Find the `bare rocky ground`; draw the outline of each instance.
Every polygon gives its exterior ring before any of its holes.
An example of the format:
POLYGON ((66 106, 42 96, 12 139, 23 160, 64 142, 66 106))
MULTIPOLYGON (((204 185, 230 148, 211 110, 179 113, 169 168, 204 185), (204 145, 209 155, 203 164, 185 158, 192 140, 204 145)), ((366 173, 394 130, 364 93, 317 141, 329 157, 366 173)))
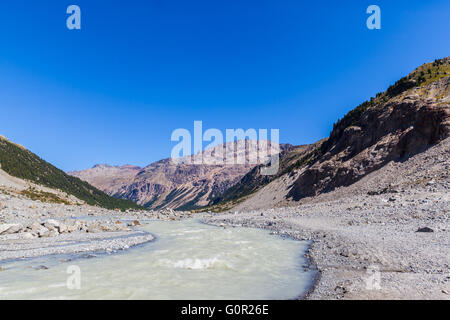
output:
POLYGON ((312 240, 311 248, 307 255, 321 274, 308 299, 450 299, 450 159, 450 138, 437 145, 402 162, 392 162, 354 184, 313 198, 305 199, 293 206, 273 209, 256 209, 243 212, 236 211, 207 217, 207 221, 214 224, 253 227, 269 229, 275 234, 284 235, 301 240, 312 240), (416 232, 422 228, 429 228, 431 232, 416 232))
MULTIPOLYGON (((402 162, 392 162, 354 184, 316 197, 304 199, 299 203, 286 203, 286 207, 270 209, 260 209, 203 215, 205 221, 212 224, 254 227, 272 230, 273 234, 289 236, 301 240, 311 240, 311 246, 307 255, 311 261, 311 267, 318 269, 320 276, 307 299, 450 299, 450 176, 449 172, 450 138, 440 144, 402 162), (430 228, 433 232, 416 232, 421 228, 430 228), (369 272, 379 270, 379 283, 375 274, 369 272), (372 274, 374 281, 367 281, 372 274)), ((0 260, 39 256, 56 253, 61 254, 81 252, 112 252, 152 240, 153 236, 135 228, 140 224, 145 224, 148 219, 176 220, 193 215, 189 213, 175 212, 169 209, 162 211, 132 211, 122 212, 81 205, 52 204, 33 201, 19 195, 8 192, 6 188, 14 187, 3 179, 0 191, 0 260)))
POLYGON ((177 213, 171 210, 156 211, 130 211, 122 212, 84 205, 70 205, 47 203, 31 200, 0 188, 0 260, 25 258, 53 254, 68 254, 82 252, 94 252, 103 251, 109 253, 154 240, 152 234, 139 230, 137 227, 152 219, 171 220, 177 220, 188 214, 177 213))

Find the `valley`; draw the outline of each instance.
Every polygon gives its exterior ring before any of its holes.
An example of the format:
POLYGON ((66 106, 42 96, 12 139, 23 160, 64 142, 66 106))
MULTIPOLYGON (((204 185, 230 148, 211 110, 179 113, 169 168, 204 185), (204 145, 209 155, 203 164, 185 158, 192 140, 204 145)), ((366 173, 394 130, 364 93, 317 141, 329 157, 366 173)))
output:
MULTIPOLYGON (((170 159, 163 159, 142 168, 134 165, 113 166, 104 164, 82 171, 65 173, 22 146, 0 136, 0 298, 35 298, 41 295, 48 298, 173 299, 195 298, 272 299, 450 299, 450 57, 424 64, 380 93, 350 111, 335 123, 329 136, 309 145, 269 145, 271 153, 280 156, 279 172, 272 176, 261 175, 259 170, 266 162, 231 165, 193 164, 196 156, 215 156, 214 148, 175 163, 170 159), (85 291, 68 292, 64 284, 65 268, 73 262, 80 265, 87 278, 85 291), (96 281, 104 285, 94 288, 96 281)), ((244 143, 229 142, 215 147, 249 158, 256 157, 246 149, 251 140, 244 143)))

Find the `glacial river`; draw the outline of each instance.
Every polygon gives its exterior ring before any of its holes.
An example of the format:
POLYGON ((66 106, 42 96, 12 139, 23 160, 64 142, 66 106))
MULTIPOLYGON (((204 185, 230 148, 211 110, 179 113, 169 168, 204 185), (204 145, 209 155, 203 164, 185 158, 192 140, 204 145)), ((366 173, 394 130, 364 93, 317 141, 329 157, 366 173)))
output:
POLYGON ((101 253, 73 255, 69 256, 55 255, 31 259, 1 263, 0 280, 0 299, 294 299, 306 293, 311 285, 313 272, 306 269, 307 262, 303 255, 307 247, 307 243, 274 236, 263 230, 244 228, 222 228, 205 225, 193 220, 186 220, 175 222, 154 221, 142 228, 156 236, 155 241, 126 250, 110 254, 101 253), (79 275, 79 282, 72 277, 79 275), (69 278, 69 289, 67 283, 69 278))

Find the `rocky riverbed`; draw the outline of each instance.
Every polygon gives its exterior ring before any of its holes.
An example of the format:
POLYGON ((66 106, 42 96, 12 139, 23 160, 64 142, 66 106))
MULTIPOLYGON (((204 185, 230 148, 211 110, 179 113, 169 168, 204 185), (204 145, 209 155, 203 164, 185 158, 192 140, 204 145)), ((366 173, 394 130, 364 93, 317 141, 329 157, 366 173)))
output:
MULTIPOLYGON (((450 299, 450 238, 448 185, 433 185, 420 190, 383 191, 338 198, 319 197, 300 206, 219 214, 203 214, 204 222, 223 226, 242 226, 269 229, 274 235, 284 235, 300 240, 311 240, 311 245, 307 256, 311 262, 311 266, 318 269, 320 276, 314 288, 307 298, 312 299, 450 299)), ((153 240, 152 235, 137 228, 151 219, 174 220, 191 217, 191 214, 171 211, 136 211, 120 212, 85 206, 71 206, 43 203, 4 195, 0 195, 1 208, 0 239, 0 260, 33 257, 51 254, 66 254, 82 252, 101 252, 110 253, 153 240)))
POLYGON ((354 198, 318 203, 297 207, 234 213, 208 217, 207 222, 223 226, 227 225, 263 228, 271 230, 273 234, 287 236, 300 240, 311 240, 311 247, 307 256, 320 272, 320 277, 308 298, 313 299, 450 299, 450 229, 448 217, 449 200, 437 202, 430 194, 418 200, 413 194, 408 197, 396 196, 394 202, 391 196, 380 196, 369 198, 354 198))
MULTIPOLYGON (((450 189, 449 160, 450 144, 446 143, 402 162, 393 162, 356 183, 282 208, 235 211, 218 214, 196 214, 206 222, 222 226, 242 226, 269 229, 274 235, 285 235, 295 239, 311 241, 308 257, 312 268, 317 268, 320 275, 308 299, 450 299, 450 189)), ((191 213, 168 210, 156 211, 131 211, 123 212, 82 205, 76 206, 44 203, 0 192, 0 260, 37 256, 56 253, 97 252, 113 252, 152 240, 154 236, 137 228, 152 219, 175 220, 192 217, 191 213)))
POLYGON ((283 208, 265 209, 251 208, 252 202, 242 205, 248 209, 238 212, 234 211, 209 217, 206 221, 219 225, 247 226, 268 229, 275 234, 285 235, 296 239, 312 241, 308 257, 320 273, 320 277, 308 298, 317 299, 450 299, 450 138, 437 145, 402 161, 392 161, 380 169, 369 174, 354 184, 293 203, 283 208))
POLYGON ((314 197, 305 199, 295 206, 281 208, 252 210, 242 212, 234 211, 219 215, 211 215, 205 220, 209 223, 225 226, 230 225, 262 228, 270 230, 273 234, 284 235, 301 240, 311 240, 311 246, 307 256, 320 273, 320 277, 308 298, 317 299, 450 299, 450 204, 449 147, 447 143, 445 148, 434 148, 427 153, 412 158, 405 162, 391 163, 381 170, 370 175, 353 185, 314 197))
POLYGON ((59 204, 44 203, 6 194, 0 194, 0 260, 33 257, 51 254, 67 254, 81 252, 94 252, 98 251, 111 252, 124 249, 153 240, 154 236, 137 228, 152 219, 167 220, 177 220, 192 215, 188 213, 176 212, 172 210, 152 211, 128 211, 124 212, 99 208, 91 206, 71 206, 59 204))
MULTIPOLYGON (((311 266, 318 269, 320 276, 307 298, 312 299, 450 299, 450 234, 449 215, 450 199, 447 184, 437 183, 427 184, 421 189, 401 190, 395 189, 349 196, 324 196, 315 198, 299 206, 218 214, 203 214, 204 222, 223 226, 242 226, 268 229, 275 235, 284 235, 300 240, 311 240, 311 245, 307 256, 311 262, 311 266)), ((135 211, 121 212, 86 206, 72 206, 43 203, 0 194, 1 209, 0 234, 0 260, 33 257, 51 254, 66 254, 82 252, 101 252, 110 253, 153 240, 152 235, 137 228, 152 219, 173 220, 191 217, 190 213, 177 212, 169 210, 159 211, 135 211)))

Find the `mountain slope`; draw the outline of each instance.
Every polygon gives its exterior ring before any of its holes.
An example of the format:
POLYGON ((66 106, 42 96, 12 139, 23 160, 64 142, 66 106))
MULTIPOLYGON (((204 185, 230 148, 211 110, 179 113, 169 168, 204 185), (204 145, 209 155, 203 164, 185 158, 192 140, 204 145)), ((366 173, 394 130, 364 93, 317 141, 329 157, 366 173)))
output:
MULTIPOLYGON (((297 166, 292 168, 268 184, 263 183, 255 188, 257 192, 250 197, 237 199, 234 203, 240 203, 236 208, 241 209, 260 208, 285 205, 292 201, 298 201, 304 198, 332 191, 340 187, 351 185, 370 173, 378 170, 391 161, 404 161, 415 154, 420 153, 449 136, 450 128, 450 58, 445 58, 422 66, 390 87, 384 92, 358 106, 336 123, 328 139, 312 150, 303 155, 297 166)), ((219 207, 224 202, 218 202, 219 207)))
POLYGON ((402 79, 384 93, 360 106, 348 114, 336 124, 328 139, 322 146, 317 161, 305 170, 298 178, 288 196, 297 201, 308 196, 313 196, 319 193, 331 191, 340 186, 347 186, 357 181, 367 174, 380 168, 392 160, 400 161, 423 151, 434 144, 448 137, 450 130, 450 100, 449 96, 450 84, 450 59, 443 59, 438 62, 427 64, 419 68, 407 77, 402 79))
POLYGON ((0 164, 2 170, 11 176, 30 181, 39 185, 59 190, 75 197, 91 205, 95 205, 110 209, 119 209, 138 208, 139 206, 130 201, 121 200, 111 197, 84 181, 72 176, 68 175, 21 146, 11 142, 0 135, 0 164))
POLYGON ((212 199, 209 209, 216 211, 220 211, 231 207, 235 204, 240 202, 245 198, 250 196, 261 188, 287 173, 300 166, 307 160, 307 156, 314 150, 323 143, 324 139, 314 144, 297 146, 291 146, 280 153, 279 164, 279 172, 275 175, 261 175, 260 171, 261 165, 256 166, 251 170, 237 183, 212 199))
POLYGON ((93 168, 80 171, 68 172, 68 174, 79 178, 85 181, 103 191, 109 195, 114 195, 120 190, 128 185, 130 181, 132 181, 142 168, 130 165, 116 166, 112 166, 105 164, 97 164, 93 168))
MULTIPOLYGON (((207 206, 217 195, 222 193, 240 180, 245 174, 259 163, 263 163, 267 160, 267 156, 259 162, 253 162, 249 159, 257 159, 260 154, 260 147, 253 150, 249 147, 251 143, 247 139, 245 144, 234 142, 219 145, 195 155, 182 158, 177 164, 170 159, 164 159, 153 163, 140 170, 133 167, 125 167, 97 166, 91 169, 69 173, 89 182, 113 196, 124 199, 129 199, 143 206, 154 209, 168 208, 182 210, 189 210, 207 206), (223 164, 212 164, 214 160, 224 160, 218 157, 220 148, 224 157, 227 150, 231 150, 234 158, 240 155, 245 159, 245 163, 229 165, 218 162, 223 164), (202 164, 193 164, 192 162, 200 157, 203 159, 202 164)), ((289 145, 272 146, 269 140, 267 154, 273 154, 290 147, 289 145)))

